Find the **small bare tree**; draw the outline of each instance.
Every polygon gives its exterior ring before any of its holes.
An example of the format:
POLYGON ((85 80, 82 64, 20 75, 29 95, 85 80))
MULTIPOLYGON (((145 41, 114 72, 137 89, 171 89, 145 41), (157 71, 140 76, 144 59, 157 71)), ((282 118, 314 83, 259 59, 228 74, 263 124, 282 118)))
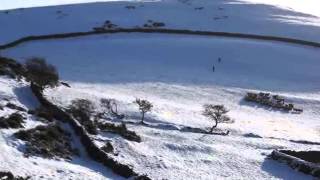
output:
POLYGON ((152 103, 146 100, 141 99, 137 98, 135 98, 137 99, 133 102, 139 106, 139 110, 141 113, 142 114, 141 123, 145 123, 144 122, 145 113, 150 112, 153 106, 152 103))
POLYGON ((114 99, 110 99, 102 98, 100 101, 101 106, 105 109, 103 110, 105 110, 113 114, 117 114, 116 115, 118 114, 118 109, 116 101, 114 99))
POLYGON ((211 129, 210 132, 211 134, 213 131, 213 129, 217 127, 218 123, 221 123, 230 121, 230 118, 225 114, 229 112, 228 111, 224 106, 225 105, 218 105, 206 104, 202 107, 204 107, 202 114, 203 115, 214 121, 215 123, 211 129))

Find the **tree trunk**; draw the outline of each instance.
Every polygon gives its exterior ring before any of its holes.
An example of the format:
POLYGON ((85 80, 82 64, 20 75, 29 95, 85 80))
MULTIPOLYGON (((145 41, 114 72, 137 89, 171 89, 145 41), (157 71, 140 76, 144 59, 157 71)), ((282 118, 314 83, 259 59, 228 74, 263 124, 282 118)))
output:
POLYGON ((144 117, 145 113, 142 113, 141 123, 143 124, 144 122, 144 117))
POLYGON ((212 133, 214 129, 215 128, 216 128, 218 124, 217 120, 215 120, 215 125, 211 127, 213 128, 210 129, 210 133, 212 133))

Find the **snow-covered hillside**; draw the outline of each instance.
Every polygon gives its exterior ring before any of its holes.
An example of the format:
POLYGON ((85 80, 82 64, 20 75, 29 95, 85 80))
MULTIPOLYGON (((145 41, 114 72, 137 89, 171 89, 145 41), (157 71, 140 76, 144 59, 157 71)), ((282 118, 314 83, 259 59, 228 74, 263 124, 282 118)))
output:
MULTIPOLYGON (((13 48, 1 51, 2 56, 11 57, 21 62, 31 57, 42 57, 57 67, 62 80, 70 84, 71 88, 61 86, 46 90, 45 94, 49 100, 63 107, 67 107, 73 99, 84 98, 93 101, 99 110, 99 102, 101 98, 115 98, 120 112, 126 115, 125 122, 138 122, 140 117, 138 109, 132 102, 137 98, 149 99, 154 105, 152 112, 147 114, 146 121, 148 125, 128 124, 128 128, 143 138, 141 143, 128 141, 118 136, 103 133, 93 136, 97 145, 104 141, 111 141, 117 154, 112 157, 131 166, 139 173, 146 174, 154 179, 312 179, 312 177, 296 171, 267 157, 274 149, 319 150, 320 134, 320 52, 318 48, 314 48, 283 43, 189 35, 177 35, 130 33, 108 34, 57 40, 46 40, 26 43, 13 48), (223 104, 230 110, 228 114, 235 123, 219 124, 217 131, 231 131, 228 136, 212 135, 182 131, 188 127, 208 129, 213 123, 201 115, 202 107, 206 103, 223 104), (304 110, 300 115, 267 108, 244 101, 243 99, 247 92, 259 92, 262 91, 281 95, 289 102, 304 110), (316 143, 314 145, 303 143, 307 141, 316 143)), ((165 23, 167 27, 171 28, 249 33, 281 36, 316 41, 320 41, 320 21, 318 17, 278 8, 274 6, 221 0, 214 1, 170 0, 153 2, 113 2, 26 9, 0 12, 0 23, 7 25, 0 29, 0 33, 6 35, 0 37, 1 44, 8 42, 27 35, 32 35, 91 30, 95 26, 101 26, 107 19, 121 27, 143 26, 149 19, 165 23), (125 8, 129 5, 136 8, 125 8)), ((17 142, 10 139, 12 131, 0 130, 0 148, 4 148, 7 156, 0 156, 0 166, 0 170, 9 170, 19 175, 34 175, 39 165, 39 175, 46 175, 54 179, 70 178, 75 179, 92 179, 99 178, 120 179, 104 168, 84 158, 79 158, 79 162, 57 162, 40 158, 26 159, 10 144, 17 142), (13 164, 20 162, 30 164, 30 168, 21 170, 13 164), (62 165, 63 173, 57 173, 62 165), (3 159, 10 163, 1 163, 3 159), (37 165, 32 164, 35 160, 37 165)), ((13 90, 25 85, 1 77, 0 96, 9 96, 18 104, 24 105, 21 98, 31 98, 29 93, 18 94, 13 90)), ((28 123, 34 123, 31 117, 28 123)))
POLYGON ((87 31, 97 26, 101 26, 107 19, 120 27, 142 27, 148 20, 152 20, 165 23, 167 28, 220 31, 250 33, 256 34, 273 35, 317 41, 320 41, 320 18, 318 17, 286 9, 277 8, 273 5, 259 4, 252 4, 238 1, 210 0, 168 0, 164 1, 147 2, 141 1, 113 2, 72 5, 40 8, 10 10, 8 11, 0 11, 0 20, 1 26, 0 33, 6 36, 0 36, 0 44, 8 42, 27 35, 49 34, 54 33, 87 31))
MULTIPOLYGON (((34 179, 81 179, 85 180, 90 179, 94 180, 101 179, 122 179, 101 165, 89 159, 81 149, 83 156, 80 158, 74 158, 71 162, 52 160, 47 160, 42 158, 34 157, 26 158, 20 150, 24 148, 24 143, 13 138, 13 133, 17 132, 19 129, 14 130, 10 129, 2 130, 1 128, 0 133, 0 147, 1 151, 0 158, 0 171, 10 171, 17 175, 25 177, 30 176, 34 179)), ((18 83, 14 80, 7 78, 0 77, 0 106, 2 107, 8 102, 12 103, 27 109, 33 109, 39 106, 39 104, 31 92, 27 84, 22 82, 18 83)), ((42 123, 36 120, 31 116, 26 113, 23 115, 27 117, 27 119, 25 126, 26 129, 32 128, 42 123)), ((3 110, 0 110, 0 117, 6 116, 17 111, 5 107, 3 110)), ((74 146, 78 146, 79 142, 74 141, 74 146)))
MULTIPOLYGON (((149 174, 153 178, 183 179, 194 178, 211 179, 208 177, 236 179, 241 173, 253 179, 293 177, 298 175, 291 174, 289 169, 264 159, 273 149, 286 148, 315 150, 319 146, 302 145, 290 142, 290 140, 304 140, 320 142, 319 125, 320 96, 319 91, 320 79, 318 71, 320 67, 318 50, 290 45, 218 38, 174 36, 170 35, 120 34, 118 35, 106 35, 64 40, 34 42, 3 52, 7 56, 13 57, 22 61, 29 57, 38 56, 45 58, 59 69, 63 79, 71 83, 72 89, 62 87, 48 91, 47 95, 55 102, 66 107, 72 99, 85 98, 92 100, 98 104, 99 98, 106 97, 117 99, 120 104, 120 111, 129 116, 128 120, 138 121, 137 108, 131 103, 136 97, 145 98, 153 102, 155 107, 148 120, 155 126, 151 128, 136 126, 131 127, 144 138, 141 144, 124 142, 118 139, 120 159, 131 164, 140 172, 149 174), (228 129, 233 133, 228 137, 220 137, 191 133, 182 133, 171 129, 187 126, 206 128, 212 123, 201 116, 201 108, 204 103, 224 104, 231 109, 230 114, 236 123, 220 125, 221 129, 228 129), (257 107, 242 101, 245 93, 252 90, 265 90, 280 94, 306 111, 301 114, 284 113, 280 111, 271 111, 262 107, 257 107), (281 168, 280 176, 273 174, 273 170, 268 168, 281 168), (252 133, 265 138, 249 138, 245 135, 252 133), (212 167, 220 166, 213 172, 212 167), (211 72, 214 64, 216 72, 211 72), (197 167, 189 166, 196 163, 197 167), (220 56, 222 61, 218 62, 220 56)), ((99 137, 103 139, 109 137, 99 137)))

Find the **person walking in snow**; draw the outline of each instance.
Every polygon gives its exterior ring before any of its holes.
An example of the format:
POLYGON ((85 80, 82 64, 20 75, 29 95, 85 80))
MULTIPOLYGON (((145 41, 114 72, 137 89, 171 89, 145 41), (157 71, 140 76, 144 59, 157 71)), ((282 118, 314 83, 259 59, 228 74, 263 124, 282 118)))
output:
POLYGON ((212 71, 215 72, 215 66, 213 64, 212 71))
POLYGON ((219 57, 218 60, 219 64, 221 61, 221 57, 219 57))

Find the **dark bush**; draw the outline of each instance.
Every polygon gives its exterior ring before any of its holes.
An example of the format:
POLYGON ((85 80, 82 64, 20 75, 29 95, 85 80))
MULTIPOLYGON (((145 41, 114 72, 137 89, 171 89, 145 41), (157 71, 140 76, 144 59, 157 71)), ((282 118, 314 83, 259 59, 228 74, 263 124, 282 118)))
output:
POLYGON ((3 57, 0 56, 0 75, 7 75, 12 78, 17 78, 19 81, 25 74, 25 70, 22 65, 17 62, 14 60, 9 58, 3 57))
POLYGON ((117 125, 112 123, 108 123, 104 122, 105 123, 97 123, 100 130, 117 134, 128 140, 137 142, 141 142, 141 138, 133 131, 128 130, 125 124, 123 123, 119 125, 117 125))
POLYGON ((84 99, 77 99, 72 101, 70 107, 69 105, 68 112, 73 115, 72 116, 78 120, 80 124, 84 126, 88 133, 95 135, 97 134, 97 128, 95 124, 91 119, 91 114, 93 113, 94 107, 93 103, 91 101, 84 99))
POLYGON ((43 107, 40 107, 36 109, 31 111, 28 111, 29 114, 32 114, 38 117, 39 117, 40 120, 46 122, 52 122, 54 121, 54 117, 53 113, 49 110, 43 107))
POLYGON ((101 148, 102 150, 107 153, 111 153, 115 150, 114 149, 111 143, 109 142, 108 142, 102 147, 101 148))
POLYGON ((9 117, 5 118, 1 117, 0 120, 0 128, 6 128, 4 129, 13 128, 22 128, 25 126, 21 125, 24 123, 24 119, 22 115, 16 112, 16 113, 11 114, 9 117))
POLYGON ((27 142, 24 154, 27 156, 40 156, 46 158, 51 158, 58 157, 66 159, 71 159, 71 157, 75 152, 71 145, 71 135, 63 130, 58 124, 52 124, 48 126, 37 126, 36 128, 28 130, 22 130, 14 134, 17 138, 27 142))
POLYGON ((25 68, 27 73, 26 75, 26 79, 32 83, 42 88, 42 89, 48 86, 52 87, 56 86, 59 82, 59 76, 56 69, 53 65, 47 64, 47 62, 42 58, 38 58, 34 58, 28 59, 25 64, 25 68))
POLYGON ((161 22, 155 22, 151 25, 153 25, 153 27, 164 27, 165 25, 165 23, 161 22))
POLYGON ((10 172, 4 172, 0 171, 0 179, 3 180, 27 180, 31 178, 29 177, 24 178, 19 176, 15 176, 10 172))
POLYGON ((22 107, 19 106, 9 102, 6 104, 6 108, 7 106, 8 108, 20 111, 27 112, 27 110, 22 107))

